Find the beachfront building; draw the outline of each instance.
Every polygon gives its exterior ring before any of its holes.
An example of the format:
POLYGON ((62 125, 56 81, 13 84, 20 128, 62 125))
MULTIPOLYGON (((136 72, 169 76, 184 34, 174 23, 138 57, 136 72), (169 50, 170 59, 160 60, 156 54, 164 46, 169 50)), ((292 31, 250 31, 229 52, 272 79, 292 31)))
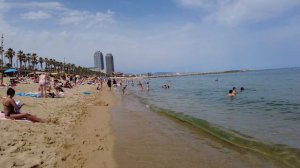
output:
POLYGON ((96 67, 99 71, 104 70, 104 61, 102 52, 98 51, 97 50, 94 54, 94 63, 95 69, 96 67))
POLYGON ((111 53, 107 53, 105 59, 106 57, 106 72, 108 75, 112 75, 114 71, 114 62, 113 57, 111 53))

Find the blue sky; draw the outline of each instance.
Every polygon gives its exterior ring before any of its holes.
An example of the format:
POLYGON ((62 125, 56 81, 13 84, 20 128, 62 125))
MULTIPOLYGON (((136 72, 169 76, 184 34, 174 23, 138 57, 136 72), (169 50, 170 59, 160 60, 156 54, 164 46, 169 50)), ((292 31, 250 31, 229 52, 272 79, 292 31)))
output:
POLYGON ((114 57, 116 70, 129 73, 165 71, 182 72, 200 72, 239 69, 262 69, 300 66, 300 0, 165 0, 71 0, 49 1, 11 0, 0 0, 0 32, 5 34, 5 48, 10 47, 17 51, 22 50, 26 52, 36 52, 39 56, 46 57, 68 62, 87 67, 93 66, 93 53, 98 50, 104 53, 112 53, 114 57))

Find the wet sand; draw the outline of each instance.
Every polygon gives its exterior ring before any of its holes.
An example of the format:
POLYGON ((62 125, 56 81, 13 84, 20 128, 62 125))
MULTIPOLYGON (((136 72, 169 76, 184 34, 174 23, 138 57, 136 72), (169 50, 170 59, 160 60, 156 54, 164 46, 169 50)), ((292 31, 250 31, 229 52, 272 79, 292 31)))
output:
POLYGON ((198 130, 187 124, 174 120, 168 118, 160 114, 152 112, 144 105, 140 103, 137 98, 132 95, 128 95, 122 96, 118 94, 119 104, 112 109, 113 121, 112 119, 114 134, 116 136, 115 149, 115 159, 120 167, 125 168, 131 168, 176 167, 180 168, 185 167, 200 167, 217 168, 221 167, 230 168, 247 168, 266 167, 270 168, 277 167, 286 167, 261 155, 247 151, 223 142, 205 133, 198 130))

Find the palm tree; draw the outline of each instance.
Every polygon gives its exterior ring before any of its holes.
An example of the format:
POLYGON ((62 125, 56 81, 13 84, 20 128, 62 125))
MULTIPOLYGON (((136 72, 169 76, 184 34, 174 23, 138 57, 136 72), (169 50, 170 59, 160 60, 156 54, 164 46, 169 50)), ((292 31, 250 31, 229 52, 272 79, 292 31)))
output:
POLYGON ((49 59, 48 63, 50 70, 51 73, 52 71, 52 65, 54 64, 54 60, 53 59, 49 59))
POLYGON ((43 68, 44 59, 41 57, 39 57, 39 61, 38 62, 40 63, 41 71, 43 68))
POLYGON ((32 54, 28 53, 27 52, 26 57, 24 60, 25 60, 25 65, 27 61, 28 65, 29 66, 27 66, 29 70, 30 68, 30 59, 31 55, 32 54))
POLYGON ((70 73, 69 71, 70 67, 71 64, 69 63, 67 64, 65 64, 64 68, 65 72, 70 73))
POLYGON ((64 64, 63 62, 58 62, 59 72, 63 72, 64 64))
POLYGON ((19 60, 20 64, 19 68, 20 67, 21 70, 22 68, 22 64, 24 60, 26 57, 23 51, 19 50, 21 51, 18 51, 17 56, 18 61, 19 60))
POLYGON ((30 58, 31 60, 32 65, 32 69, 35 70, 35 67, 38 62, 38 58, 37 60, 38 57, 36 53, 33 53, 30 58))
POLYGON ((19 50, 17 54, 17 60, 19 60, 20 64, 20 70, 22 66, 22 59, 23 51, 21 50, 19 50))
POLYGON ((26 54, 24 52, 22 55, 22 62, 24 62, 25 66, 23 65, 22 69, 25 69, 26 67, 26 54))
POLYGON ((9 60, 10 68, 12 65, 12 60, 15 55, 15 51, 11 48, 9 48, 5 53, 5 58, 6 56, 9 60))
POLYGON ((44 58, 45 66, 45 71, 48 71, 49 59, 48 58, 44 58))

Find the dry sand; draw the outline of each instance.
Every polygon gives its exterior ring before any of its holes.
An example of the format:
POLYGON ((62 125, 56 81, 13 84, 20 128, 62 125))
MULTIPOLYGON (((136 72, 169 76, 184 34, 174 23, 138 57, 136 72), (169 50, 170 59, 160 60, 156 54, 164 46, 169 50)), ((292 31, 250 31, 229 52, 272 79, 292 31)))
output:
MULTIPOLYGON (((112 134, 111 119, 111 115, 108 111, 110 107, 116 104, 116 100, 110 91, 104 89, 103 91, 96 91, 96 86, 85 85, 79 86, 73 89, 66 89, 66 98, 44 98, 22 97, 16 95, 13 99, 18 100, 26 104, 22 108, 21 112, 28 112, 42 118, 50 118, 50 123, 34 123, 21 121, 5 120, 0 120, 0 167, 47 167, 51 168, 60 167, 117 167, 113 157, 113 149, 114 137, 112 134), (89 91, 93 93, 87 96, 81 93, 84 91, 89 91)), ((20 84, 15 88, 16 92, 36 92, 38 87, 37 84, 20 84)), ((0 88, 0 95, 6 96, 6 88, 0 88)))

